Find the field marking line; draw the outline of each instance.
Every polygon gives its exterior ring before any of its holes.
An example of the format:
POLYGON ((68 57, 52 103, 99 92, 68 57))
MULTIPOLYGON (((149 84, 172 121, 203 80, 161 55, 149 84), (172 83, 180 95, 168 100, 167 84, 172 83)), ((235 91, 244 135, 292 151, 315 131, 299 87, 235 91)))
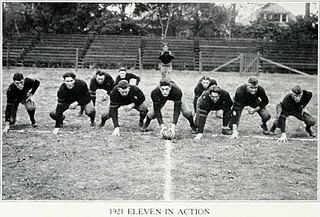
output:
POLYGON ((165 150, 166 148, 164 161, 165 169, 165 183, 164 196, 164 200, 167 201, 171 201, 172 199, 171 195, 172 183, 171 169, 172 165, 171 156, 171 151, 173 143, 170 142, 172 141, 166 140, 165 145, 165 150))
MULTIPOLYGON (((252 135, 254 136, 249 136, 243 135, 245 136, 239 136, 239 139, 244 138, 254 138, 261 139, 272 140, 276 140, 279 138, 264 136, 258 136, 252 135)), ((313 138, 315 139, 309 138, 287 138, 289 142, 290 141, 318 141, 318 138, 313 138)), ((231 136, 219 134, 213 134, 210 136, 214 138, 217 137, 229 137, 231 136)))

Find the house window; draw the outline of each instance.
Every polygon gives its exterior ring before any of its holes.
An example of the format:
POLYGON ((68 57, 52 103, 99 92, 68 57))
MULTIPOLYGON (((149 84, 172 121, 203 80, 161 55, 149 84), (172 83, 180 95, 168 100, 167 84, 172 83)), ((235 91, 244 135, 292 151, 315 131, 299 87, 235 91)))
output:
POLYGON ((287 14, 283 14, 282 17, 282 22, 286 22, 287 21, 287 17, 288 15, 287 14))
POLYGON ((273 21, 279 22, 280 20, 280 14, 274 14, 272 20, 273 21))

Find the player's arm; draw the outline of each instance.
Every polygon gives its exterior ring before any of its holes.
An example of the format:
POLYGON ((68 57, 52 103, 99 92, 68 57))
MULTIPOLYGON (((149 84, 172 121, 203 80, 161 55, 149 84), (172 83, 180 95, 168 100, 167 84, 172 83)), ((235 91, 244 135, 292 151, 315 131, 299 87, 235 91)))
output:
POLYGON ((34 94, 40 85, 40 81, 36 79, 31 79, 32 81, 32 88, 30 92, 30 94, 34 95, 34 94))
POLYGON ((312 97, 312 92, 306 91, 304 91, 303 94, 306 94, 306 98, 305 96, 304 99, 302 103, 302 107, 301 114, 302 114, 307 111, 306 110, 305 108, 310 101, 312 97))
POLYGON ((120 76, 118 75, 115 80, 114 82, 114 86, 113 84, 114 88, 120 81, 120 76))
POLYGON ((264 88, 261 87, 259 96, 261 100, 261 101, 258 107, 259 107, 259 110, 256 111, 259 111, 261 109, 265 108, 269 103, 269 101, 268 96, 267 96, 265 91, 264 88))
POLYGON ((7 91, 7 102, 5 112, 5 128, 3 129, 3 133, 7 133, 10 127, 10 119, 14 105, 15 99, 15 97, 12 91, 9 86, 9 89, 7 91))
POLYGON ((237 119, 238 119, 240 115, 240 111, 242 108, 242 97, 243 93, 241 93, 241 89, 237 89, 234 99, 233 106, 232 105, 231 115, 230 124, 232 128, 232 134, 230 138, 233 139, 237 139, 238 137, 237 123, 237 119))
POLYGON ((118 111, 119 105, 116 104, 111 101, 110 106, 110 115, 113 122, 114 128, 114 133, 111 135, 115 136, 119 136, 120 134, 118 118, 118 111))
POLYGON ((159 102, 153 102, 154 113, 156 120, 157 118, 158 123, 160 126, 163 125, 164 122, 163 121, 161 110, 161 103, 159 102))
POLYGON ((95 106, 96 100, 96 92, 97 88, 95 80, 95 78, 93 78, 90 80, 90 84, 89 89, 91 101, 92 101, 95 106))
POLYGON ((139 84, 141 80, 141 77, 137 75, 133 74, 132 75, 132 79, 133 77, 136 81, 136 85, 140 85, 139 84))
POLYGON ((223 127, 227 128, 228 125, 230 121, 231 117, 232 108, 233 102, 231 98, 229 93, 228 92, 224 92, 221 94, 223 94, 222 96, 224 100, 223 109, 223 120, 222 118, 223 123, 223 127))
POLYGON ((79 91, 79 99, 77 101, 77 105, 76 105, 76 101, 74 104, 76 108, 76 106, 80 105, 85 105, 89 102, 90 102, 91 97, 90 94, 87 84, 85 82, 81 82, 79 86, 80 87, 77 87, 79 91))

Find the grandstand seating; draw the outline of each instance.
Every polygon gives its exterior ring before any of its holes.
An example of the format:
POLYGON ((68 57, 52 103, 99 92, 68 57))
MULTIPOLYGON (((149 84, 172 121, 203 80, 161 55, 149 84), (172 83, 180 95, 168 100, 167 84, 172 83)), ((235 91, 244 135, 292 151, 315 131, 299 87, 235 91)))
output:
MULTIPOLYGON (((257 40, 235 39, 199 39, 199 50, 201 57, 201 64, 203 70, 212 70, 238 56, 242 53, 255 53, 258 51, 257 44, 257 40)), ((239 61, 226 66, 220 70, 222 71, 226 70, 239 71, 240 66, 239 61)))
MULTIPOLYGON (((142 36, 97 35, 65 34, 43 34, 36 36, 29 34, 20 34, 8 39, 3 40, 3 64, 7 65, 7 50, 8 44, 10 53, 9 60, 9 65, 26 66, 67 67, 75 67, 76 61, 76 49, 78 49, 78 66, 89 68, 93 67, 98 68, 112 68, 122 66, 138 68, 139 60, 139 47, 141 51, 141 62, 144 69, 158 68, 160 62, 158 58, 164 41, 158 37, 142 36)), ((307 43, 303 42, 297 43, 286 43, 266 42, 253 39, 194 38, 192 39, 181 39, 170 37, 165 40, 175 54, 175 58, 172 63, 175 70, 199 70, 199 66, 204 70, 212 70, 236 57, 241 53, 256 53, 259 51, 262 57, 308 73, 317 73, 318 59, 318 51, 317 43, 307 43)), ((289 71, 263 61, 263 70, 266 72, 287 72, 289 71)), ((239 71, 240 63, 238 61, 218 70, 227 71, 239 71)))
POLYGON ((101 68, 109 68, 118 67, 121 65, 129 68, 131 67, 135 67, 138 59, 138 56, 141 40, 140 36, 128 36, 106 35, 99 35, 95 37, 95 38, 87 52, 84 58, 83 62, 83 66, 86 67, 93 66, 101 68))
POLYGON ((2 56, 3 64, 6 65, 9 63, 9 65, 16 65, 26 52, 30 49, 37 39, 37 37, 33 35, 29 34, 21 34, 19 35, 14 35, 11 39, 7 40, 4 40, 3 45, 3 49, 2 56), (9 48, 9 54, 8 51, 8 46, 9 48))
MULTIPOLYGON (((195 62, 194 41, 192 40, 168 38, 165 41, 171 49, 175 55, 175 59, 172 62, 173 69, 182 70, 194 70, 195 66, 195 62)), ((146 37, 142 39, 144 45, 143 50, 142 62, 143 68, 158 68, 160 62, 159 57, 162 47, 164 41, 160 39, 148 38, 146 37)))
POLYGON ((25 55, 23 63, 26 66, 34 65, 38 66, 59 67, 74 67, 76 63, 76 53, 78 48, 78 62, 84 56, 86 48, 90 42, 90 35, 70 34, 43 34, 38 44, 29 52, 25 55))
MULTIPOLYGON (((261 45, 263 54, 263 57, 290 67, 307 73, 313 73, 317 71, 318 57, 317 43, 306 43, 300 44, 278 43, 272 42, 274 43, 268 42, 270 43, 265 43, 261 45)), ((276 66, 268 63, 264 63, 263 66, 264 71, 273 72, 288 72, 288 70, 276 66)))

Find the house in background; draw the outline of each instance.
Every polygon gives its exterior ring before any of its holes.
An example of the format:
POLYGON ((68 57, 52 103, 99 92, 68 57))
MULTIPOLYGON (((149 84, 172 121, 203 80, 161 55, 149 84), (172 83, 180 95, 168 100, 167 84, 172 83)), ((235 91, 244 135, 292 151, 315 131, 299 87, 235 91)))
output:
POLYGON ((264 20, 272 22, 277 22, 284 25, 287 25, 287 23, 296 21, 296 17, 289 11, 286 9, 275 3, 268 3, 263 6, 259 9, 252 13, 250 16, 238 21, 244 25, 248 25, 252 22, 259 20, 264 20))

